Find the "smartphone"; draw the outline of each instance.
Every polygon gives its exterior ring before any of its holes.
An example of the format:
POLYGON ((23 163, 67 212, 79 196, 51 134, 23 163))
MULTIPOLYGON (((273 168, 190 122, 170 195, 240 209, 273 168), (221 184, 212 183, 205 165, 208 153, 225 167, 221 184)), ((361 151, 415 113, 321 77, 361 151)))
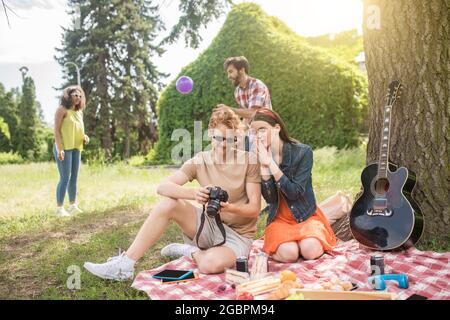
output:
POLYGON ((167 284, 174 283, 184 282, 188 281, 195 280, 198 278, 196 274, 195 273, 191 273, 191 274, 187 276, 187 277, 180 280, 162 279, 161 278, 161 283, 167 284))
POLYGON ((165 280, 181 280, 186 278, 193 274, 193 271, 183 270, 171 270, 167 269, 160 272, 152 276, 154 278, 165 280))

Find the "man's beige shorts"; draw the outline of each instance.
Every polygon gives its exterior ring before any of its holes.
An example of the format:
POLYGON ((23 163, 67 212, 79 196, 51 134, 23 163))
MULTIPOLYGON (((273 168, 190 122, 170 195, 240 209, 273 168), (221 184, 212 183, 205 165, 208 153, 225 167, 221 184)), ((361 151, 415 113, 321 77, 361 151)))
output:
MULTIPOLYGON (((246 258, 249 255, 253 241, 252 239, 240 235, 231 228, 224 224, 226 235, 226 241, 223 246, 231 249, 236 254, 236 258, 245 256, 246 258)), ((199 245, 204 248, 211 248, 223 241, 223 236, 214 218, 211 218, 206 215, 204 226, 199 238, 199 245)), ((192 240, 187 235, 183 234, 184 242, 197 247, 196 238, 196 234, 192 240)), ((198 233, 201 221, 202 208, 196 208, 197 218, 197 231, 198 233)))

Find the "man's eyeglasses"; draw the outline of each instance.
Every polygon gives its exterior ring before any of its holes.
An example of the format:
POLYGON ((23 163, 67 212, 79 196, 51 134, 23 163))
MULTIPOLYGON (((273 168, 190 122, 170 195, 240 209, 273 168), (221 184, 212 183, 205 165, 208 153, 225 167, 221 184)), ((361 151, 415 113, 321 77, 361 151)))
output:
POLYGON ((227 138, 220 136, 212 136, 214 137, 212 138, 221 143, 223 143, 225 140, 227 144, 231 144, 236 142, 237 141, 237 137, 233 137, 227 138))

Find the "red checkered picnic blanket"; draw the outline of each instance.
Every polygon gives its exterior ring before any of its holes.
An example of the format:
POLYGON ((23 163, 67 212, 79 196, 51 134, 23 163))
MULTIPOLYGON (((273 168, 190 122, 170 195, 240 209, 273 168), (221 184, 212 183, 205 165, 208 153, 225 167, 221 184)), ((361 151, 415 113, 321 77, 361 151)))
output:
MULTIPOLYGON (((370 263, 370 257, 375 254, 379 254, 384 257, 385 265, 385 273, 406 273, 409 279, 409 289, 398 289, 395 281, 387 281, 387 291, 397 294, 397 298, 403 300, 414 294, 422 295, 429 299, 450 300, 450 252, 444 253, 424 252, 413 248, 400 252, 374 252, 360 246, 356 240, 345 242, 339 242, 334 250, 317 260, 309 261, 301 260, 297 263, 287 264, 278 263, 269 258, 269 272, 279 272, 285 270, 290 270, 296 273, 298 277, 305 285, 330 280, 336 277, 356 283, 361 291, 373 291, 368 282, 368 276, 371 272, 370 263)), ((218 288, 224 284, 224 274, 214 275, 200 275, 199 279, 186 282, 171 284, 162 284, 159 280, 152 278, 153 274, 166 269, 196 270, 196 266, 192 259, 184 257, 152 270, 144 271, 138 274, 131 287, 147 293, 151 299, 176 300, 224 300, 235 299, 235 290, 228 286, 224 292, 218 288)), ((249 259, 249 269, 258 251, 261 252, 263 240, 255 240, 249 259)))

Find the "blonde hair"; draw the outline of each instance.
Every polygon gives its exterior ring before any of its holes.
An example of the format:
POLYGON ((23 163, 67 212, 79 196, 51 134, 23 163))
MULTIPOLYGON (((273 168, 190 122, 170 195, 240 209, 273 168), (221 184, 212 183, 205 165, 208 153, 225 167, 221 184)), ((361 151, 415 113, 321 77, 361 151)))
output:
POLYGON ((223 125, 229 129, 232 129, 238 131, 243 132, 243 125, 237 114, 228 106, 221 106, 212 113, 211 117, 209 122, 208 129, 212 129, 216 128, 220 125, 223 125))

